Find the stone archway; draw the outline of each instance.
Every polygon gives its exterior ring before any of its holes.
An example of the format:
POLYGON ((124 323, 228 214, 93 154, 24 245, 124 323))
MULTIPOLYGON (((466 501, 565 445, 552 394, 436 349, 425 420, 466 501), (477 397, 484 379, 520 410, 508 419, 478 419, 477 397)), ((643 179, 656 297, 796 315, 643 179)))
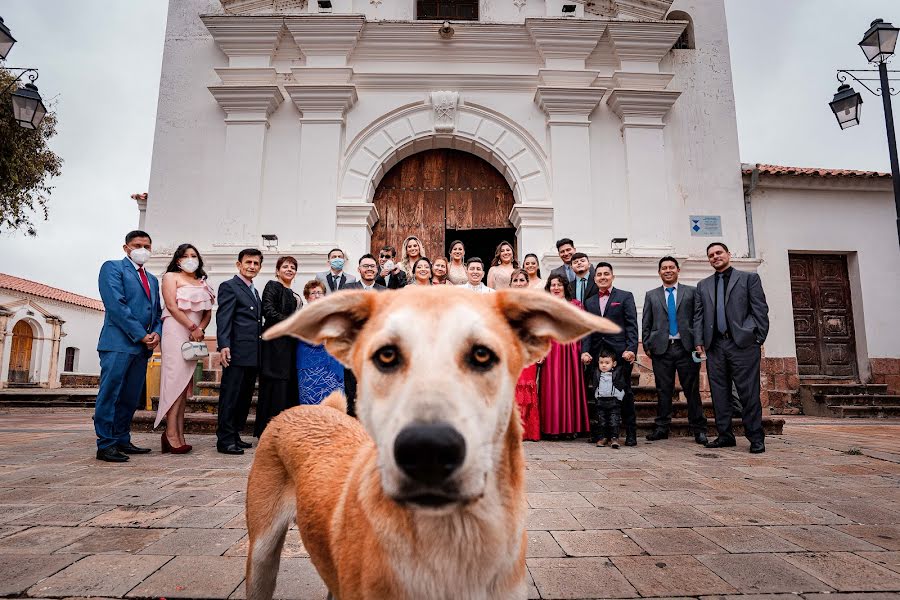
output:
POLYGON ((15 323, 12 329, 12 336, 8 375, 8 382, 15 384, 24 384, 31 383, 36 346, 35 341, 36 335, 33 327, 28 321, 23 319, 15 323))

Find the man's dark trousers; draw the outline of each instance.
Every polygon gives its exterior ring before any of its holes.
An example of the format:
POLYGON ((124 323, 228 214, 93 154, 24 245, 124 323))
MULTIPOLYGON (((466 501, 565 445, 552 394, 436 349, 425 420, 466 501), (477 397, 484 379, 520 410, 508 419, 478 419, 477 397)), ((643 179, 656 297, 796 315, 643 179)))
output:
POLYGON ((658 398, 658 415, 655 420, 656 429, 666 431, 670 429, 672 410, 672 401, 674 394, 676 371, 688 405, 688 418, 692 433, 706 432, 707 420, 703 412, 699 391, 699 365, 693 362, 690 354, 684 347, 680 340, 671 340, 663 354, 655 354, 651 357, 658 398))
POLYGON ((716 425, 720 435, 724 435, 725 439, 734 439, 732 428, 733 407, 732 394, 732 382, 736 388, 742 405, 742 419, 746 437, 752 441, 762 441, 764 437, 761 414, 759 368, 760 370, 761 350, 759 345, 755 344, 740 349, 730 337, 717 337, 712 346, 707 351, 707 372, 714 405, 716 425))
POLYGON ((246 425, 257 379, 257 367, 230 366, 223 369, 218 410, 217 446, 226 447, 237 443, 240 437, 240 433, 246 425))

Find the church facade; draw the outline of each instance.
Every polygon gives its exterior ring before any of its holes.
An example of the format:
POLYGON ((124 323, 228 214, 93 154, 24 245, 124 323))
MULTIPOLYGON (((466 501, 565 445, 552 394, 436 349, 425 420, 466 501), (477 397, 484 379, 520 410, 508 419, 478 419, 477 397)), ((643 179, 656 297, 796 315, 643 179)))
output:
MULTIPOLYGON (((347 253, 350 272, 359 256, 388 243, 398 247, 407 235, 419 235, 429 256, 445 255, 450 240, 463 239, 469 251, 488 261, 500 240, 512 241, 519 256, 538 254, 545 272, 559 264, 554 241, 567 236, 595 262, 607 259, 615 265, 618 286, 633 291, 640 304, 645 291, 658 285, 657 259, 670 253, 682 261, 682 280, 691 284, 710 273, 704 250, 713 239, 727 242, 739 268, 757 270, 762 262, 754 249, 740 164, 724 0, 462 0, 179 0, 170 3, 148 200, 144 198, 141 221, 154 238, 157 270, 176 245, 189 240, 201 250, 214 284, 233 274, 237 251, 269 241, 264 274, 271 275, 276 256, 289 253, 300 261, 299 282, 326 268, 327 251, 338 246, 347 253)), ((791 348, 778 348, 779 356, 791 356, 791 348)), ((788 280, 767 284, 789 289, 788 280)))

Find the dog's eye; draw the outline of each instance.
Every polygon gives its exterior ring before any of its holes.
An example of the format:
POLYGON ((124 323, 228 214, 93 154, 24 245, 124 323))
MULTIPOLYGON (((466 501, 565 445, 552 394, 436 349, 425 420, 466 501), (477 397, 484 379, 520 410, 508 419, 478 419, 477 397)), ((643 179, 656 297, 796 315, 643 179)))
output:
POLYGON ((491 350, 484 346, 477 345, 473 347, 469 356, 469 361, 470 365, 479 370, 487 370, 493 367, 497 360, 496 356, 491 350))
POLYGON ((384 371, 392 370, 399 366, 400 362, 400 355, 396 346, 390 345, 378 349, 373 357, 373 361, 378 368, 384 371))

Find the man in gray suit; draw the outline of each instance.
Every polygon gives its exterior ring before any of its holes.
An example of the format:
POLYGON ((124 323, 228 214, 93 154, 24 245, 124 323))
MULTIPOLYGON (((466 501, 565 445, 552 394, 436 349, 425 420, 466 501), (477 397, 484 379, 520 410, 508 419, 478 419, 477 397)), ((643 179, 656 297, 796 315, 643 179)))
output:
POLYGON ((645 353, 651 358, 658 397, 658 404, 655 430, 646 436, 647 440, 654 441, 668 438, 670 428, 676 371, 688 404, 688 420, 696 442, 703 445, 708 441, 706 436, 707 420, 703 412, 699 389, 700 365, 693 361, 691 355, 695 347, 695 327, 699 326, 702 318, 702 302, 695 287, 679 283, 680 265, 674 257, 666 256, 659 260, 658 271, 663 285, 647 292, 644 300, 642 322, 642 340, 645 353))
POLYGON ((760 394, 760 371, 761 349, 769 330, 768 306, 758 274, 736 270, 730 265, 731 255, 725 243, 715 242, 707 247, 708 260, 716 272, 699 282, 697 290, 702 300, 703 308, 701 327, 697 334, 697 351, 701 353, 705 350, 708 357, 707 370, 715 413, 718 438, 706 444, 707 448, 731 447, 736 445, 732 427, 732 381, 742 402, 742 419, 746 436, 751 443, 750 453, 761 453, 765 451, 760 394))
POLYGON ((334 248, 328 252, 329 270, 321 272, 316 274, 316 280, 320 281, 325 287, 327 295, 344 288, 348 284, 356 281, 354 276, 343 272, 346 259, 345 254, 340 248, 334 248))
POLYGON ((562 238, 556 242, 559 257, 563 261, 562 265, 551 270, 550 275, 558 274, 566 278, 567 281, 574 282, 576 277, 571 264, 574 256, 577 251, 571 238, 562 238))

